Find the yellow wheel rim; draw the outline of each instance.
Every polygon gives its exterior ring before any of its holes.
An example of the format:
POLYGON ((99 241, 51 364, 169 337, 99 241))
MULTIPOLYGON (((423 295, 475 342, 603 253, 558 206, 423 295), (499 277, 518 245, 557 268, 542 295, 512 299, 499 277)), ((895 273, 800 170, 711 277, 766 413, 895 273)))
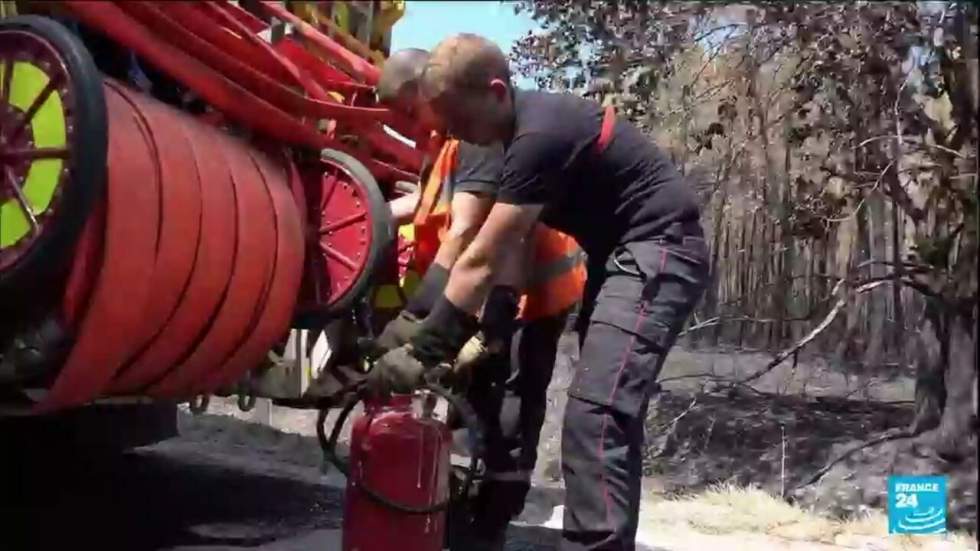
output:
POLYGON ((65 108, 61 95, 43 69, 30 62, 16 61, 0 63, 0 97, 6 98, 5 107, 9 110, 15 110, 21 119, 30 116, 24 129, 4 134, 7 140, 16 132, 12 145, 17 151, 27 153, 28 148, 33 148, 35 152, 49 152, 53 155, 29 159, 25 176, 18 176, 10 166, 5 166, 3 177, 8 191, 6 198, 0 205, 0 249, 11 247, 37 230, 37 217, 49 209, 60 181, 65 162, 60 156, 66 154, 67 137, 65 108), (29 147, 17 147, 22 144, 29 147))
POLYGON ((49 284, 48 277, 59 276, 72 258, 72 248, 97 202, 104 197, 108 130, 101 76, 84 44, 68 28, 54 20, 35 14, 0 19, 0 292, 41 288, 34 285, 49 284))

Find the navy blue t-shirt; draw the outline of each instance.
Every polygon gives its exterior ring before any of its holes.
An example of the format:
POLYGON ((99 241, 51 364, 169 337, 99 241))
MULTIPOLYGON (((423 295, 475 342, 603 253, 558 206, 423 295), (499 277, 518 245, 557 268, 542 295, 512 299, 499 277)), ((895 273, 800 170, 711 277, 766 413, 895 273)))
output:
POLYGON ((455 170, 449 175, 449 193, 458 192, 467 192, 494 196, 498 192, 504 163, 504 154, 503 149, 499 144, 491 146, 480 146, 466 142, 460 140, 457 152, 457 160, 455 170))
POLYGON ((634 126, 621 119, 616 122, 610 143, 601 155, 596 155, 595 147, 602 126, 603 108, 595 102, 568 94, 515 90, 516 125, 513 137, 505 147, 504 163, 497 200, 509 204, 544 204, 541 222, 575 237, 586 253, 605 256, 616 245, 659 237, 674 222, 698 222, 699 212, 697 196, 665 154, 634 126))

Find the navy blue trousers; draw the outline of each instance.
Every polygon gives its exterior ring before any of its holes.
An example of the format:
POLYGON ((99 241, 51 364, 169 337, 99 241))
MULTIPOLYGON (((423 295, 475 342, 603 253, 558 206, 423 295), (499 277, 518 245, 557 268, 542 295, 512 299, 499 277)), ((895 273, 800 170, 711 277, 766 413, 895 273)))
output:
POLYGON ((569 395, 562 432, 562 464, 566 493, 561 551, 605 550, 628 551, 634 550, 640 500, 645 417, 650 396, 659 389, 657 379, 668 353, 709 282, 708 252, 704 239, 699 236, 632 243, 618 248, 606 259, 591 259, 587 294, 577 321, 582 347, 569 395))

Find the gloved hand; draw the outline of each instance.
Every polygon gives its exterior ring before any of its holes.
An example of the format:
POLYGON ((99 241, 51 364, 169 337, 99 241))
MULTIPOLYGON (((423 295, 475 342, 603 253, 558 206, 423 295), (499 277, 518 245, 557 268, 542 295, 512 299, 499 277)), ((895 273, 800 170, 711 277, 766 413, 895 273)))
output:
POLYGON ((482 333, 478 333, 468 340, 460 351, 453 365, 453 370, 454 376, 464 380, 468 379, 468 375, 483 361, 489 356, 489 349, 482 333))
POLYGON ((375 396, 386 396, 392 393, 403 394, 411 393, 423 384, 427 367, 413 355, 412 345, 405 345, 390 350, 377 360, 367 375, 367 388, 375 396))
POLYGON ((396 318, 391 321, 386 325, 377 339, 374 344, 381 350, 387 352, 402 346, 410 341, 420 329, 422 320, 412 313, 407 310, 402 310, 396 318))
POLYGON ((464 379, 481 363, 491 355, 507 353, 507 344, 515 331, 517 323, 515 319, 518 310, 519 296, 516 290, 511 287, 499 286, 491 290, 484 309, 482 323, 483 329, 477 333, 465 343, 456 358, 453 369, 454 375, 464 379))
POLYGON ((436 365, 450 362, 457 357, 460 351, 466 343, 479 329, 479 324, 476 317, 457 308, 446 297, 441 297, 432 311, 421 324, 421 328, 410 341, 413 351, 413 355, 425 365, 436 365))
POLYGON ((516 330, 517 323, 516 319, 519 309, 520 295, 515 288, 508 286, 497 286, 491 289, 486 301, 481 322, 483 328, 482 330, 488 342, 495 342, 509 340, 516 330))
POLYGON ((374 346, 382 351, 389 351, 408 343, 419 331, 422 320, 427 317, 434 305, 441 297, 449 278, 449 270, 437 264, 433 264, 426 273, 419 287, 396 318, 387 324, 380 335, 375 341, 374 346))

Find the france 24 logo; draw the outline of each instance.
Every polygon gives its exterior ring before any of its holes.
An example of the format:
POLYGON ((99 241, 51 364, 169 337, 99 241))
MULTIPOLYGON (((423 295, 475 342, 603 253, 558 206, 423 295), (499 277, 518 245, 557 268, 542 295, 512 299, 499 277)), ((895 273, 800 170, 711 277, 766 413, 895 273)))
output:
POLYGON ((888 514, 889 534, 940 534, 946 532, 947 493, 946 478, 942 476, 888 476, 888 514))

